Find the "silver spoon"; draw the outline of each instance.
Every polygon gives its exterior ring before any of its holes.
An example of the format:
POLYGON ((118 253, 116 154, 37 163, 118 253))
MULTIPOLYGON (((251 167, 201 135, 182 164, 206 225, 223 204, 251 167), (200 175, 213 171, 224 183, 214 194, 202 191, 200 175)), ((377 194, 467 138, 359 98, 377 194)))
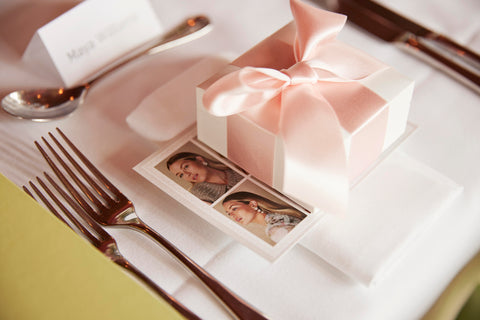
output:
POLYGON ((203 15, 187 19, 187 20, 157 41, 147 49, 119 63, 115 64, 104 70, 93 79, 82 85, 71 88, 53 88, 22 90, 15 91, 10 93, 3 98, 1 104, 3 109, 11 115, 21 118, 36 121, 46 121, 65 116, 74 111, 83 101, 90 86, 97 80, 133 60, 141 56, 154 54, 190 41, 196 39, 210 31, 211 27, 209 19, 203 15))

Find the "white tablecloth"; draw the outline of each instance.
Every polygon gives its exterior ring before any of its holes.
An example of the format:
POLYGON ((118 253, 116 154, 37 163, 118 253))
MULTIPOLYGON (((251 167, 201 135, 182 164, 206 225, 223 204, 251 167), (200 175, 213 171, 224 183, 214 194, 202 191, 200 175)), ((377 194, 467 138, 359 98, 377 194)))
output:
MULTIPOLYGON (((202 39, 164 53, 135 62, 98 83, 90 91, 83 106, 69 117, 46 123, 37 123, 13 118, 4 112, 0 112, 0 172, 20 186, 46 168, 33 147, 32 141, 56 127, 61 127, 105 174, 133 200, 141 217, 234 291, 274 319, 418 319, 427 311, 458 271, 480 248, 480 173, 477 166, 480 153, 479 136, 480 104, 479 96, 447 76, 390 44, 383 43, 349 24, 342 32, 341 39, 375 56, 413 78, 416 84, 409 120, 419 126, 416 133, 399 148, 464 187, 463 193, 433 225, 421 235, 392 272, 375 287, 368 288, 354 281, 302 246, 297 246, 283 259, 274 264, 270 264, 201 219, 133 171, 132 167, 162 146, 138 135, 127 126, 125 119, 147 95, 205 56, 220 53, 238 55, 292 19, 287 0, 199 1, 156 0, 154 4, 165 27, 174 25, 187 16, 205 12, 212 20, 216 29, 202 39)), ((4 94, 14 89, 55 84, 54 79, 46 79, 21 64, 21 55, 35 29, 70 6, 74 2, 28 1, 17 2, 12 0, 0 3, 0 93, 4 94)), ((121 250, 153 279, 205 319, 215 319, 228 317, 206 291, 153 243, 148 239, 132 231, 108 229, 118 238, 121 250)), ((407 1, 387 3, 416 20, 480 51, 480 4, 477 0, 446 1, 407 1)))

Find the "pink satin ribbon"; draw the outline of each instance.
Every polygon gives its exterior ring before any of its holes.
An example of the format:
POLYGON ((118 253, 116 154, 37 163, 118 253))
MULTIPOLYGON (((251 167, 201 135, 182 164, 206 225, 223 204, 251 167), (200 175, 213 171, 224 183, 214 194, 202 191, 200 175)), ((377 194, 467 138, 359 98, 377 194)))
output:
MULTIPOLYGON (((284 143, 285 157, 285 168, 283 184, 283 191, 319 208, 335 213, 345 213, 348 201, 349 182, 347 172, 347 159, 341 127, 350 132, 366 121, 385 105, 385 101, 357 81, 385 68, 383 64, 366 55, 337 42, 336 37, 346 21, 345 16, 315 8, 296 0, 291 0, 290 4, 297 28, 297 32, 293 47, 297 63, 289 68, 280 71, 275 69, 246 67, 225 75, 208 88, 203 97, 204 106, 215 116, 227 116, 240 113, 275 134, 280 135, 284 143)), ((371 143, 383 143, 383 136, 377 140, 371 143)))

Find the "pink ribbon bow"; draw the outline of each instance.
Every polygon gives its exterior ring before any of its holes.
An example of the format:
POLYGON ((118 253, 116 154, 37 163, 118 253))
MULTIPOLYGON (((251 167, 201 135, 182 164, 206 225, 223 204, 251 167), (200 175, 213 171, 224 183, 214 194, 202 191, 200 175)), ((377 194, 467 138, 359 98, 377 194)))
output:
MULTIPOLYGON (((330 212, 341 213, 346 211, 348 197, 349 183, 347 171, 347 158, 342 131, 342 127, 350 133, 379 110, 385 104, 384 100, 358 82, 359 81, 386 66, 368 56, 336 41, 336 37, 346 21, 345 16, 315 8, 296 0, 291 0, 290 4, 297 28, 297 32, 294 44, 295 64, 287 69, 279 70, 264 68, 245 67, 228 74, 218 80, 207 89, 203 97, 203 103, 210 113, 219 116, 225 116, 241 113, 261 126, 281 136, 284 144, 285 168, 283 184, 283 191, 291 195, 300 194, 303 201, 330 212)), ((384 143, 382 137, 374 143, 384 143)))

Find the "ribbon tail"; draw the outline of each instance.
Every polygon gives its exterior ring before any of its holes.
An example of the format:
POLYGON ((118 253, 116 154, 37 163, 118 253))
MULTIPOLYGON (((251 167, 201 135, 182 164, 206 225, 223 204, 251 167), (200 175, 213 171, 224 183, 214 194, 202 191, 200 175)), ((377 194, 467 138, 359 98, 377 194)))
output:
POLYGON ((347 209, 349 186, 347 174, 347 163, 345 149, 339 121, 334 111, 328 102, 309 85, 289 87, 283 92, 282 99, 281 134, 284 142, 285 158, 285 167, 283 189, 286 193, 293 196, 297 194, 299 198, 311 205, 331 213, 344 214, 347 209))

